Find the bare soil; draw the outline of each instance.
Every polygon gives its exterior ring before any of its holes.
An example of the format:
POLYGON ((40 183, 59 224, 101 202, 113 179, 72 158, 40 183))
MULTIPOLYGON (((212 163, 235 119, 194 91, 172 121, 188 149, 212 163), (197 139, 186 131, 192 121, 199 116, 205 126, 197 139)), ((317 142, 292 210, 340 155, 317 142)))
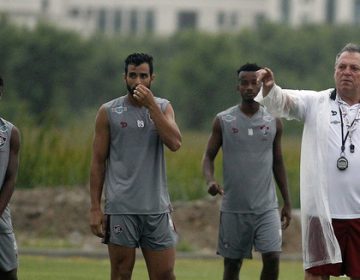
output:
MULTIPOLYGON (((91 234, 88 224, 89 196, 89 192, 87 187, 78 187, 76 188, 39 188, 28 190, 16 190, 11 201, 11 207, 15 231, 20 248, 23 246, 29 246, 31 240, 41 240, 45 239, 50 240, 64 240, 66 244, 82 249, 90 250, 94 250, 105 247, 100 244, 100 240, 91 234)), ((207 197, 207 198, 200 200, 188 202, 173 202, 174 209, 173 218, 179 237, 180 248, 194 252, 211 255, 215 254, 218 230, 220 198, 207 197)), ((301 239, 299 217, 298 211, 294 210, 292 222, 288 229, 283 232, 283 252, 290 254, 301 254, 301 239)))

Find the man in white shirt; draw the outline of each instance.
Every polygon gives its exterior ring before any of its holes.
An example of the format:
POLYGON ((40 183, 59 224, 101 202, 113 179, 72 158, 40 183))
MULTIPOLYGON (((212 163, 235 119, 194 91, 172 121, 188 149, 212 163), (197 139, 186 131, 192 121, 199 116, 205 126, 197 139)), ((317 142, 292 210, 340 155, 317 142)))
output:
POLYGON ((334 77, 335 83, 335 89, 328 89, 323 91, 285 90, 276 85, 273 73, 270 69, 265 68, 258 71, 258 80, 263 83, 262 89, 256 99, 260 103, 267 107, 268 111, 276 117, 283 117, 287 119, 296 119, 304 122, 304 127, 301 152, 300 184, 301 188, 302 228, 303 254, 306 280, 326 280, 333 276, 347 275, 353 280, 360 280, 360 164, 360 45, 349 43, 336 56, 334 77))

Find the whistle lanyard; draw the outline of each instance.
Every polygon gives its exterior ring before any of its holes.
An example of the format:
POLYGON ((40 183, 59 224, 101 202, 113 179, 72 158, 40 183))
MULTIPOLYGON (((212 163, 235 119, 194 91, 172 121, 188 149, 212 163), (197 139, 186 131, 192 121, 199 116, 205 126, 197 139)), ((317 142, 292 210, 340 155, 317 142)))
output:
MULTIPOLYGON (((344 128, 343 117, 342 112, 340 107, 339 105, 339 109, 341 124, 341 135, 342 141, 341 152, 344 153, 345 149, 345 144, 346 140, 349 135, 349 132, 355 122, 357 118, 358 112, 355 116, 351 124, 348 128, 348 130, 344 139, 344 128)), ((350 147, 350 151, 353 152, 354 152, 354 150, 355 146, 351 143, 350 147)))

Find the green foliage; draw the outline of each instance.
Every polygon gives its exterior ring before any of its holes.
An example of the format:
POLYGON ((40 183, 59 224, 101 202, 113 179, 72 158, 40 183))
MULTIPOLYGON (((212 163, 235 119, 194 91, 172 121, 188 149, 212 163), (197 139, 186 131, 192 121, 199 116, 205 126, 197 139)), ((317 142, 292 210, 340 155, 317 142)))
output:
POLYGON ((245 62, 256 62, 261 65, 268 66, 274 70, 278 83, 284 87, 321 89, 333 86, 333 68, 335 55, 345 43, 360 37, 360 29, 356 27, 342 26, 315 26, 311 25, 296 29, 291 29, 284 26, 266 23, 255 29, 248 29, 236 34, 211 34, 191 32, 184 32, 161 38, 155 36, 137 37, 107 37, 98 35, 88 38, 83 38, 72 32, 59 30, 51 26, 40 25, 32 31, 15 27, 2 20, 0 24, 0 58, 2 62, 0 72, 5 78, 7 91, 14 101, 19 99, 33 119, 40 123, 47 120, 49 114, 63 112, 78 113, 90 107, 94 107, 124 93, 125 89, 122 79, 124 58, 131 52, 149 52, 155 56, 155 70, 157 77, 153 85, 154 92, 171 100, 177 113, 179 123, 187 129, 198 130, 207 129, 216 113, 239 101, 239 96, 235 89, 237 80, 236 69, 245 62))

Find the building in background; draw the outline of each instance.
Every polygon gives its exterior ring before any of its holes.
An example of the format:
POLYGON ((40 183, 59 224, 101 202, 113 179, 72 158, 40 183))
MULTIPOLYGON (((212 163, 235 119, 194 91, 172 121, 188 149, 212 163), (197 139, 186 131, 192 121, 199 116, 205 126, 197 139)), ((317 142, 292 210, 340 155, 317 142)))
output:
POLYGON ((360 23, 360 0, 220 0, 126 0, 0 0, 0 14, 12 22, 32 28, 39 22, 43 21, 51 23, 59 27, 77 31, 84 35, 90 35, 96 32, 109 34, 138 35, 149 33, 159 35, 170 35, 178 31, 190 29, 214 33, 223 32, 235 32, 244 28, 253 27, 264 21, 287 24, 294 27, 306 24, 349 24, 354 25, 360 23))

